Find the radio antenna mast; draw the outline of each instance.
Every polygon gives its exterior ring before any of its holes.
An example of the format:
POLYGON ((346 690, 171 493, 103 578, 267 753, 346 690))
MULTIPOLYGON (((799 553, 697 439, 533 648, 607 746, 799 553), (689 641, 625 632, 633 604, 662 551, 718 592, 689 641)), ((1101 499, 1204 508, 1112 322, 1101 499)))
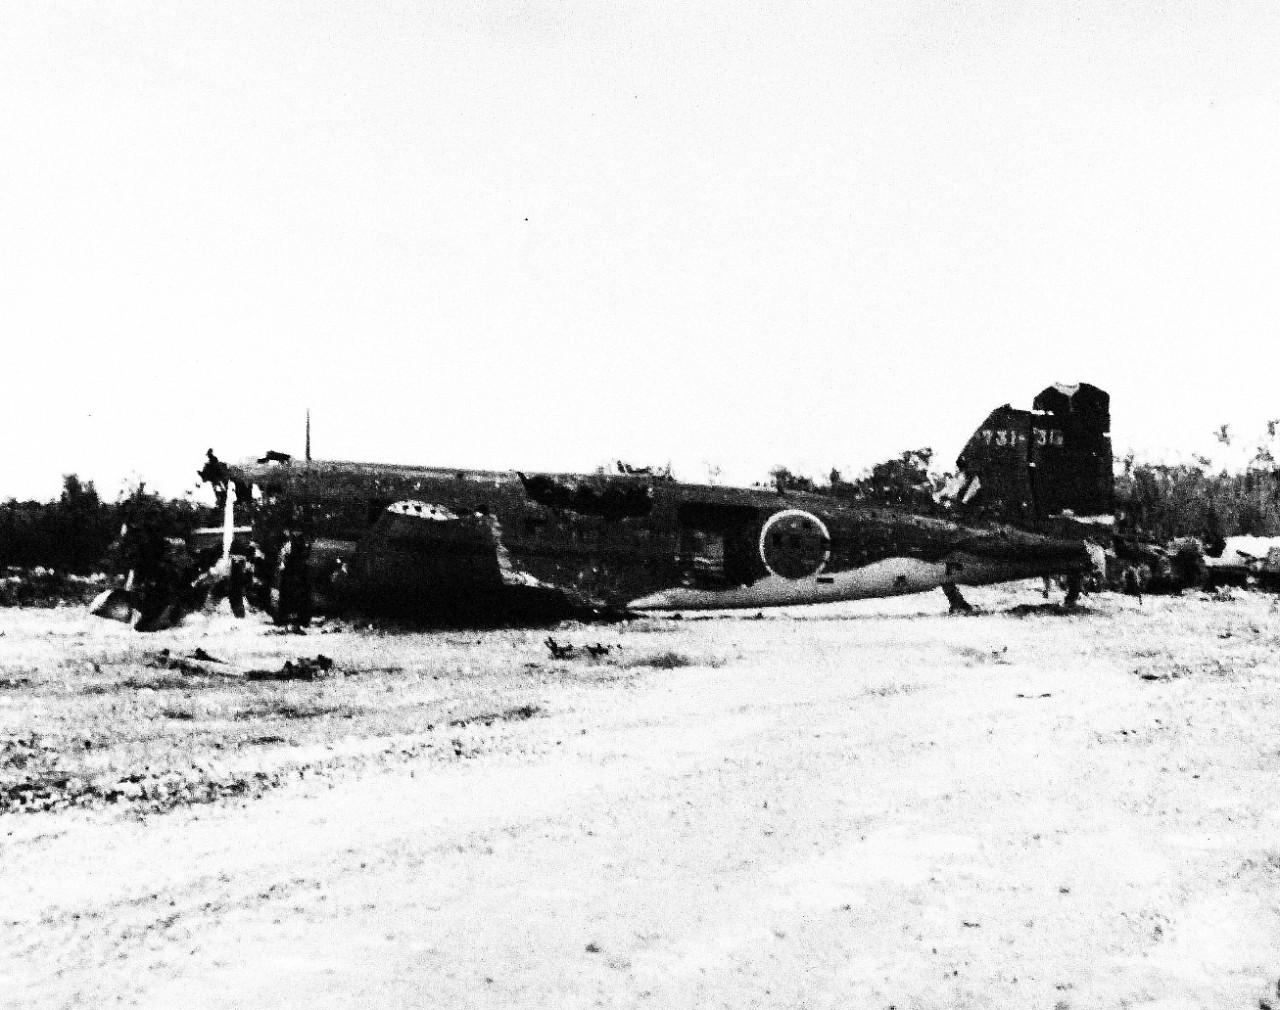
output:
POLYGON ((306 413, 305 453, 305 461, 309 463, 311 460, 311 425, 309 408, 307 408, 306 413))

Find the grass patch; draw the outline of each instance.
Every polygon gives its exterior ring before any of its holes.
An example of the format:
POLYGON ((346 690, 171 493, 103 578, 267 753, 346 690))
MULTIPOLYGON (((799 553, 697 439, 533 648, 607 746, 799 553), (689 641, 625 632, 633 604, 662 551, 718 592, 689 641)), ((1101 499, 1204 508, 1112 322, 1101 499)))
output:
POLYGON ((542 710, 538 705, 527 704, 508 709, 495 713, 487 713, 467 718, 461 718, 449 721, 448 726, 456 728, 479 723, 488 728, 495 722, 523 721, 531 718, 542 710))
POLYGON ((1067 607, 1060 603, 1045 603, 1043 604, 1020 604, 1003 611, 1006 615, 1019 618, 1024 618, 1037 616, 1046 617, 1091 617, 1098 616, 1099 612, 1089 607, 1079 604, 1067 607))
POLYGON ((875 697, 889 697, 912 694, 924 689, 922 684, 908 683, 906 684, 893 684, 867 688, 862 694, 875 697))
POLYGON ((235 720, 244 721, 265 718, 278 718, 292 720, 303 720, 334 716, 350 719, 358 715, 361 710, 353 706, 329 705, 311 702, 295 702, 279 700, 266 700, 240 710, 231 717, 235 720))
MULTIPOLYGON (((165 674, 161 674, 153 677, 141 677, 131 676, 119 682, 115 686, 119 688, 163 690, 178 689, 187 689, 192 686, 192 682, 189 678, 165 674)), ((106 690, 93 692, 86 689, 85 693, 106 693, 106 690)), ((104 687, 109 690, 110 685, 104 687)))
POLYGON ((666 650, 659 652, 629 657, 618 664, 624 668, 640 668, 644 667, 665 670, 670 670, 698 666, 713 667, 720 666, 719 662, 713 661, 699 660, 682 653, 671 650, 666 650))

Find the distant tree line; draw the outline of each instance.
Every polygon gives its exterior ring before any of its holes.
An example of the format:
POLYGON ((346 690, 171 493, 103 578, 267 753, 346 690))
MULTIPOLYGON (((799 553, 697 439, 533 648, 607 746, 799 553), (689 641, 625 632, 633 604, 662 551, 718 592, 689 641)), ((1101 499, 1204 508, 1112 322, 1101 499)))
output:
MULTIPOLYGON (((1189 536, 1201 538, 1209 547, 1232 535, 1280 536, 1280 471, 1277 467, 1276 451, 1280 433, 1280 420, 1272 420, 1255 443, 1247 460, 1234 470, 1214 466, 1208 458, 1198 457, 1189 463, 1167 464, 1137 461, 1132 453, 1126 457, 1116 485, 1118 510, 1124 525, 1160 540, 1189 536)), ((1228 447, 1238 442, 1225 424, 1214 433, 1218 442, 1228 447)))
POLYGON ((146 523, 164 535, 185 536, 203 521, 205 510, 192 502, 166 499, 147 491, 142 483, 114 502, 103 502, 92 481, 82 481, 76 474, 64 475, 62 492, 56 500, 45 502, 8 500, 0 504, 0 567, 47 568, 65 573, 84 575, 98 572, 111 565, 111 549, 124 524, 146 523))
POLYGON ((1227 537, 1240 534, 1267 536, 1280 535, 1280 474, 1273 470, 1249 469, 1241 473, 1210 472, 1200 465, 1136 463, 1126 459, 1125 470, 1117 481, 1117 501, 1124 526, 1163 541, 1185 536, 1199 537, 1210 545, 1227 537))
POLYGON ((943 478, 930 472, 933 455, 932 448, 921 448, 907 451, 894 458, 877 464, 853 480, 846 480, 838 469, 831 470, 826 481, 820 481, 795 474, 785 466, 774 467, 769 473, 773 483, 779 491, 803 491, 834 496, 861 504, 898 508, 929 515, 942 510, 935 500, 935 494, 942 486, 943 478))

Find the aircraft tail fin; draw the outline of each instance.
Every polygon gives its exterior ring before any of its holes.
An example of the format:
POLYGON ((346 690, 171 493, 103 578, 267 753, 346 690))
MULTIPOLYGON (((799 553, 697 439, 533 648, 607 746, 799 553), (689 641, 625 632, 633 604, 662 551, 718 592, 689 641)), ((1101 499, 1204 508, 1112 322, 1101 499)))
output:
POLYGON ((1016 409, 1007 404, 993 411, 972 436, 957 461, 958 477, 945 493, 955 507, 1027 528, 1068 527, 1083 523, 1111 526, 1114 510, 1113 465, 1110 432, 1109 394, 1084 382, 1075 386, 1055 385, 1045 388, 1035 399, 1031 410, 1016 409))

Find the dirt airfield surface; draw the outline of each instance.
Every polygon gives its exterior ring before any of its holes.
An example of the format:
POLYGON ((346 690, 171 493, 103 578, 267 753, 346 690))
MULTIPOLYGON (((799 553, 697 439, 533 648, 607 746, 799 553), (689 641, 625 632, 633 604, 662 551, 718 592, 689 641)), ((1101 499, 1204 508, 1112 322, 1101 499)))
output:
POLYGON ((550 633, 574 655, 553 659, 543 630, 411 633, 342 629, 293 636, 220 616, 147 637, 69 609, 0 611, 0 999, 2 1007, 581 1007, 1280 1007, 1280 613, 1272 596, 1241 592, 1228 599, 1091 597, 1074 617, 1044 611, 1033 585, 970 592, 981 616, 947 617, 942 597, 609 626, 565 626, 550 633))

